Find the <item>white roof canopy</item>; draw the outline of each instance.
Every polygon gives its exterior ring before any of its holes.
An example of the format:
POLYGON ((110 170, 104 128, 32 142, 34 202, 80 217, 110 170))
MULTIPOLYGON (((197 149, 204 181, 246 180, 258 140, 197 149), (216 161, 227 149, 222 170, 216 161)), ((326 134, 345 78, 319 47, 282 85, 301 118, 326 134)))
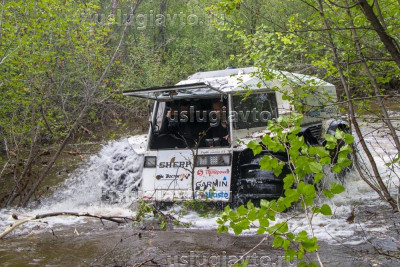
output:
MULTIPOLYGON (((281 87, 281 79, 278 78, 266 81, 261 77, 260 69, 255 67, 240 68, 206 72, 200 72, 192 75, 186 80, 181 81, 174 86, 164 87, 156 87, 140 90, 124 91, 124 96, 134 96, 149 99, 165 101, 177 99, 217 97, 221 95, 233 94, 240 92, 246 92, 249 90, 271 90, 275 87, 281 87)), ((278 77, 284 77, 295 84, 304 85, 312 82, 312 84, 324 87, 333 87, 333 85, 326 82, 315 77, 305 75, 286 72, 274 71, 270 71, 278 77)))

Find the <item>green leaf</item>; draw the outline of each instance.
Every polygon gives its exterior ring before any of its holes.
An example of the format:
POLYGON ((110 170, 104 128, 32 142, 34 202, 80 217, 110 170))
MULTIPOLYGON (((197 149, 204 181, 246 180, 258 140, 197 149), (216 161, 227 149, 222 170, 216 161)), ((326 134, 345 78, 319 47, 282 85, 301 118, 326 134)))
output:
POLYGON ((242 233, 243 229, 243 228, 239 226, 232 222, 231 221, 230 226, 233 230, 235 234, 236 235, 240 235, 242 233))
POLYGON ((280 236, 275 236, 274 240, 272 244, 273 247, 278 248, 282 246, 284 242, 284 239, 280 236))
POLYGON ((339 194, 345 191, 345 188, 341 185, 337 183, 333 183, 332 182, 330 191, 334 194, 339 194))
POLYGON ((262 157, 259 163, 260 167, 260 169, 265 170, 267 171, 272 170, 278 166, 278 161, 277 159, 267 155, 262 157))
POLYGON ((287 222, 283 222, 279 224, 277 225, 279 225, 278 230, 279 231, 277 232, 284 233, 288 232, 288 226, 287 222))
POLYGON ((322 172, 322 165, 320 163, 316 162, 312 162, 310 163, 309 164, 310 169, 313 173, 317 173, 322 172))
POLYGON ((352 165, 352 161, 351 160, 346 158, 347 159, 340 160, 339 158, 339 161, 338 161, 340 165, 342 168, 346 168, 352 165))
POLYGON ((285 255, 285 261, 293 261, 296 255, 296 254, 295 250, 289 248, 289 249, 286 250, 285 255))
POLYGON ((299 259, 303 259, 304 257, 304 252, 299 250, 297 253, 297 258, 299 259))
POLYGON ((325 134, 325 136, 324 136, 326 141, 331 142, 335 142, 335 144, 337 140, 336 140, 335 136, 329 134, 325 134))
POLYGON ((263 227, 261 227, 257 230, 257 234, 261 235, 265 233, 266 231, 267 230, 263 227))
POLYGON ((248 148, 252 149, 254 156, 260 154, 262 152, 262 148, 260 144, 257 141, 253 140, 249 142, 247 146, 248 146, 248 148))
POLYGON ((336 173, 340 173, 342 169, 342 168, 339 164, 335 164, 337 165, 333 166, 332 171, 336 173))
POLYGON ((247 204, 248 205, 246 205, 249 210, 254 209, 255 206, 254 205, 250 199, 247 204))
POLYGON ((328 216, 332 215, 332 211, 329 205, 325 204, 323 204, 320 210, 320 212, 324 215, 328 216))
POLYGON ((314 185, 309 184, 305 185, 305 186, 302 193, 306 196, 314 196, 316 195, 316 191, 314 185))
MULTIPOLYGON (((284 183, 284 189, 286 190, 290 189, 293 185, 295 180, 294 181, 294 177, 293 174, 289 174, 283 179, 284 183)), ((285 192, 286 194, 286 191, 285 192)))
POLYGON ((329 190, 323 190, 323 194, 328 198, 331 198, 335 195, 329 190))
POLYGON ((339 140, 342 139, 344 139, 345 135, 346 134, 342 131, 338 129, 337 129, 335 133, 335 138, 339 140))
POLYGON ((250 221, 254 221, 258 218, 258 214, 257 210, 255 210, 254 208, 250 210, 248 214, 248 218, 250 221))
POLYGON ((320 163, 326 165, 331 164, 332 161, 330 157, 323 157, 325 158, 321 158, 320 163))
POLYGON ((311 147, 309 150, 311 155, 317 155, 322 158, 327 157, 329 157, 329 152, 323 147, 311 147))
POLYGON ((260 226, 267 227, 269 227, 269 219, 266 217, 261 217, 263 218, 259 218, 259 220, 260 226))
POLYGON ((287 237, 288 239, 293 240, 295 239, 295 235, 294 234, 289 232, 288 234, 287 232, 287 237))
POLYGON ((316 267, 319 266, 315 263, 312 263, 308 264, 308 263, 302 261, 302 263, 301 261, 298 265, 298 267, 316 267))
POLYGON ((231 210, 230 206, 228 204, 226 207, 225 205, 224 212, 228 214, 229 214, 229 213, 231 210))
POLYGON ((285 239, 282 245, 281 245, 284 250, 287 250, 289 247, 291 243, 289 240, 285 239))
POLYGON ((301 242, 302 246, 306 249, 307 252, 312 252, 316 251, 319 247, 317 244, 317 239, 318 238, 314 237, 310 239, 306 239, 301 242))
POLYGON ((265 135, 262 139, 262 143, 266 146, 268 146, 266 147, 270 146, 273 142, 270 136, 269 135, 265 135))
POLYGON ((354 140, 354 136, 350 134, 346 134, 344 139, 347 144, 353 144, 354 140))
POLYGON ((228 233, 228 227, 224 225, 220 225, 217 230, 218 230, 218 232, 219 234, 224 232, 228 233))
POLYGON ((353 150, 350 145, 347 144, 345 145, 340 148, 340 152, 348 152, 346 153, 341 153, 343 157, 347 157, 347 154, 352 152, 353 150))
POLYGON ((306 231, 304 230, 302 231, 297 234, 297 238, 294 240, 297 242, 305 240, 308 238, 308 235, 306 231))
POLYGON ((314 184, 315 184, 319 183, 322 178, 323 178, 323 174, 321 173, 317 173, 316 175, 315 173, 314 180, 314 184))
POLYGON ((244 206, 245 205, 241 205, 237 210, 238 214, 241 216, 245 215, 249 212, 248 211, 244 206))
POLYGON ((269 208, 270 204, 270 202, 268 200, 262 199, 260 201, 260 206, 264 208, 269 208))
POLYGON ((249 229, 250 223, 250 221, 246 218, 242 219, 237 225, 239 227, 243 230, 245 230, 249 229))
POLYGON ((164 220, 161 222, 160 229, 165 230, 166 228, 166 221, 164 220))

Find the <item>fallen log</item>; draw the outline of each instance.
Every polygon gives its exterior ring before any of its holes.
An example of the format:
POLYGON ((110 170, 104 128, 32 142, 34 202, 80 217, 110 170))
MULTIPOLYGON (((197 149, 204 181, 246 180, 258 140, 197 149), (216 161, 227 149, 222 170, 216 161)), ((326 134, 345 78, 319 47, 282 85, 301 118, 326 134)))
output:
POLYGON ((28 222, 29 222, 46 218, 52 217, 63 216, 86 217, 94 218, 98 219, 102 221, 104 220, 109 221, 120 224, 125 223, 129 221, 137 221, 137 219, 125 216, 107 216, 91 214, 86 212, 82 213, 76 212, 55 212, 53 213, 41 214, 22 219, 18 219, 18 215, 14 214, 11 216, 18 221, 12 224, 0 234, 0 239, 4 238, 7 235, 13 231, 18 227, 28 222))

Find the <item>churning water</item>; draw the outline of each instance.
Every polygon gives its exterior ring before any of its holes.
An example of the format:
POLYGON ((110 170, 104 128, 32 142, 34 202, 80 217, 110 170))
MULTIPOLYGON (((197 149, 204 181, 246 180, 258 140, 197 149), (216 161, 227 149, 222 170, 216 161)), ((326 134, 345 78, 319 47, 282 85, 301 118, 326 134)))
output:
MULTIPOLYGON (((30 215, 64 211, 75 212, 88 212, 101 215, 128 216, 136 214, 132 205, 136 200, 138 186, 141 180, 141 170, 143 163, 143 158, 136 153, 135 149, 145 146, 146 140, 146 135, 141 135, 109 142, 104 146, 97 155, 93 156, 63 182, 55 193, 42 201, 41 206, 35 209, 17 210, 18 213, 30 215)), ((389 225, 384 217, 376 217, 372 218, 374 210, 382 209, 386 204, 379 200, 376 194, 363 182, 355 171, 350 171, 345 178, 346 191, 330 200, 325 198, 321 198, 321 203, 328 203, 332 208, 334 216, 314 216, 313 223, 316 236, 320 239, 325 240, 332 244, 339 243, 357 244, 365 241, 365 234, 383 233, 388 229, 389 225), (361 219, 354 222, 348 219, 353 215, 361 219), (371 215, 371 218, 365 216, 364 211, 371 215)), ((184 222, 194 222, 192 228, 199 229, 213 229, 217 227, 216 216, 205 218, 194 212, 189 212, 180 219, 184 222)), ((297 215, 295 219, 290 220, 291 229, 297 232, 309 229, 303 214, 297 210, 278 216, 277 221, 281 221, 297 215)), ((59 226, 87 222, 87 219, 63 217, 45 219, 48 224, 59 226)), ((4 210, 0 212, 0 225, 1 229, 11 222, 11 213, 17 211, 4 210)), ((336 180, 331 173, 327 177, 330 182, 336 180)), ((171 212, 179 214, 180 206, 174 208, 171 212)), ((385 169, 384 161, 379 161, 381 169, 385 169)), ((246 234, 255 234, 256 228, 245 233, 246 234)), ((32 231, 29 227, 19 231, 32 231)), ((375 147, 374 151, 378 152, 381 147, 375 147)), ((374 136, 374 141, 379 137, 374 136)), ((32 227, 36 224, 30 223, 32 227)))
MULTIPOLYGON (((143 165, 143 157, 139 155, 135 152, 135 148, 144 144, 146 137, 141 135, 110 142, 104 145, 98 154, 89 158, 79 169, 74 172, 59 186, 54 194, 42 200, 42 204, 38 207, 34 209, 22 209, 17 211, 9 210, 4 210, 0 211, 1 224, 2 228, 6 225, 10 223, 10 216, 12 212, 27 215, 33 215, 54 212, 70 211, 71 212, 86 212, 103 215, 126 216, 132 215, 133 212, 130 206, 136 199, 138 186, 141 180, 141 169, 143 165)), ((47 222, 52 223, 70 224, 83 219, 75 218, 58 217, 60 218, 49 218, 47 222)))

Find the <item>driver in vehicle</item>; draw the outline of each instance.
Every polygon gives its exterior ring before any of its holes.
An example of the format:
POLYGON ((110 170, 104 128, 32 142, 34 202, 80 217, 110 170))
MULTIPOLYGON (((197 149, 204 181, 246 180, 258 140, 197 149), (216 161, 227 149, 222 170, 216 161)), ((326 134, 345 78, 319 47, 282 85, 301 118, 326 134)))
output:
POLYGON ((160 131, 160 135, 157 139, 157 148, 161 149, 174 147, 179 148, 193 147, 199 135, 199 128, 197 124, 187 119, 189 115, 190 103, 185 101, 180 103, 180 106, 172 106, 168 112, 162 123, 160 131), (175 111, 179 110, 179 112, 175 111))
POLYGON ((215 100, 212 104, 212 107, 216 117, 214 121, 210 123, 210 127, 207 132, 207 139, 213 139, 213 143, 212 146, 228 146, 230 145, 230 141, 228 127, 228 123, 226 119, 226 116, 223 116, 224 112, 226 112, 226 108, 224 105, 224 103, 219 100, 215 100))

